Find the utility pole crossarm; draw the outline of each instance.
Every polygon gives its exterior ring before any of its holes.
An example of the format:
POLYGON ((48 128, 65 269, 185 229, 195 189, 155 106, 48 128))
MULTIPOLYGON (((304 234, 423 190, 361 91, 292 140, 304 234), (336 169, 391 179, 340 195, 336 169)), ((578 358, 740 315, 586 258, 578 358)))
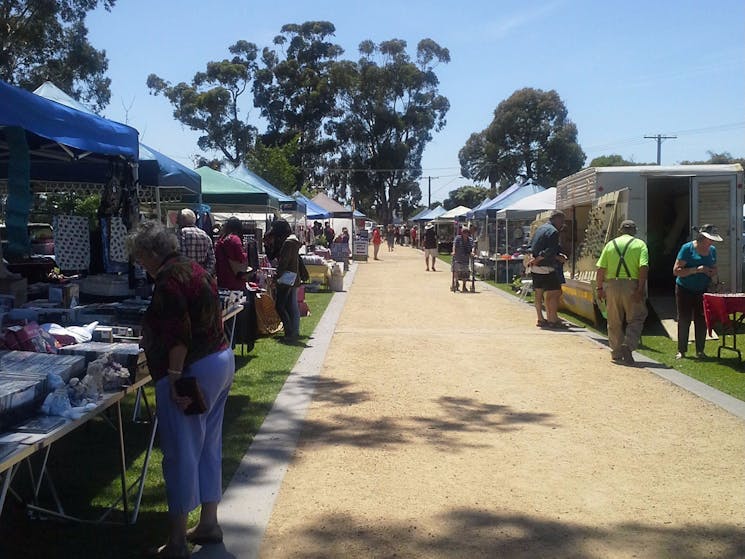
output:
POLYGON ((665 136, 658 134, 654 136, 644 136, 645 139, 655 139, 657 142, 657 166, 661 165, 661 146, 662 140, 669 139, 677 139, 677 136, 665 136))

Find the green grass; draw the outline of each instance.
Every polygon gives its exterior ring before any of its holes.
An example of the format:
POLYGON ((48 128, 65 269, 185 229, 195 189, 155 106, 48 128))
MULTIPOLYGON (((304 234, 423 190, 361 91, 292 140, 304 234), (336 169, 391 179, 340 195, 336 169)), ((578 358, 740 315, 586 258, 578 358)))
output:
MULTIPOLYGON (((164 543, 167 533, 167 507, 161 471, 162 455, 157 447, 157 440, 152 453, 138 522, 135 526, 103 525, 94 527, 55 520, 28 519, 23 506, 9 495, 0 522, 0 557, 91 558, 122 559, 140 557, 145 549, 164 543)), ((227 486, 302 351, 303 346, 287 346, 272 338, 260 338, 250 353, 241 356, 241 345, 236 348, 236 375, 226 407, 223 440, 223 487, 227 486)), ((50 455, 50 468, 66 512, 86 518, 97 518, 120 494, 117 439, 115 431, 102 417, 90 422, 55 444, 50 455)), ((133 483, 143 463, 150 425, 130 423, 134 397, 129 397, 122 405, 126 443, 129 483, 133 483)), ((333 293, 305 293, 312 315, 301 319, 301 339, 311 335, 329 303, 333 293)), ((29 486, 25 469, 21 469, 12 486, 25 496, 29 493, 29 486)), ((41 493, 45 506, 49 506, 48 492, 45 487, 41 493)), ((147 388, 146 393, 151 406, 154 400, 153 388, 147 388)), ((115 511, 110 518, 121 521, 121 513, 115 511)), ((196 510, 189 520, 194 524, 198 514, 196 510)))
MULTIPOLYGON (((704 350, 708 357, 704 360, 691 358, 676 360, 674 357, 677 352, 677 342, 669 337, 659 323, 653 320, 648 320, 641 340, 640 353, 668 367, 676 370, 738 399, 745 401, 745 368, 739 361, 736 354, 723 348, 721 360, 716 357, 720 341, 716 340, 707 340, 704 350)), ((583 318, 561 311, 560 315, 566 320, 607 336, 606 330, 600 330, 583 318)), ((496 283, 492 280, 487 280, 488 283, 506 292, 518 296, 510 284, 496 283)), ((527 304, 533 305, 534 299, 532 294, 525 299, 527 304)), ((731 346, 731 336, 727 343, 731 346)))

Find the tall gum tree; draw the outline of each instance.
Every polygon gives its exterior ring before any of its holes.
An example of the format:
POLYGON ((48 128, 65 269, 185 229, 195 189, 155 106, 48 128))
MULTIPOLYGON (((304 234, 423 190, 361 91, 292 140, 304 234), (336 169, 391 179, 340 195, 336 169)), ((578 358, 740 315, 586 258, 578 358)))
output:
POLYGON ((344 49, 329 40, 335 33, 335 25, 326 21, 309 21, 301 24, 285 24, 274 40, 275 49, 264 48, 261 57, 262 66, 257 72, 254 84, 254 103, 268 123, 268 128, 261 140, 268 146, 280 147, 292 142, 296 143, 292 164, 302 169, 302 173, 298 173, 296 187, 300 188, 304 182, 315 183, 325 155, 329 154, 334 148, 334 140, 323 134, 323 124, 340 114, 336 104, 336 88, 332 78, 334 66, 344 49))
POLYGON ((439 81, 435 72, 436 65, 450 61, 449 51, 430 39, 423 39, 417 45, 415 61, 410 58, 405 40, 394 39, 376 44, 367 39, 359 45, 359 61, 339 63, 335 68, 334 78, 339 86, 339 104, 343 111, 342 117, 329 123, 326 131, 338 141, 337 156, 332 162, 329 177, 338 197, 345 198, 349 192, 361 209, 384 223, 391 223, 395 211, 406 215, 417 206, 421 193, 417 180, 421 175, 422 154, 433 133, 445 127, 449 101, 438 92, 439 81))
POLYGON ((233 58, 209 62, 205 71, 196 73, 190 84, 183 82, 174 85, 152 73, 147 77, 147 85, 152 95, 164 95, 174 107, 173 117, 193 130, 202 133, 197 142, 200 149, 219 152, 234 167, 245 161, 248 154, 254 147, 258 129, 247 120, 250 113, 247 109, 244 117, 241 108, 246 106, 246 92, 250 90, 257 68, 258 49, 255 44, 241 40, 228 48, 233 58))

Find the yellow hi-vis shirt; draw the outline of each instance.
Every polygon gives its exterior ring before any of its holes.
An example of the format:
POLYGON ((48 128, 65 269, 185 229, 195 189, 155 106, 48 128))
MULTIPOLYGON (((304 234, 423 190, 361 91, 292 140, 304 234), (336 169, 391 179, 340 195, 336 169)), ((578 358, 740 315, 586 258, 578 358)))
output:
POLYGON ((596 264, 597 268, 603 268, 606 270, 605 279, 622 279, 626 278, 639 279, 639 267, 648 266, 648 249, 646 243, 640 239, 627 234, 623 234, 615 239, 615 246, 613 241, 608 242, 605 246, 596 264), (620 263, 621 259, 621 254, 623 254, 623 259, 630 275, 627 275, 625 267, 620 263))

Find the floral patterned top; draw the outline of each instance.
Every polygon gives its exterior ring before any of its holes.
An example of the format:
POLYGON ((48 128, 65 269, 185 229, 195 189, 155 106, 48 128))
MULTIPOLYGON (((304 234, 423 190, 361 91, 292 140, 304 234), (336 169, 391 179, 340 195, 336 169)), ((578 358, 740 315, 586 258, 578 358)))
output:
POLYGON ((227 348, 228 344, 224 334, 221 308, 215 279, 193 260, 174 253, 166 259, 155 279, 155 288, 150 305, 144 315, 141 346, 145 351, 151 376, 155 382, 167 375, 169 350, 175 345, 182 344, 188 347, 184 367, 202 358, 227 348))

